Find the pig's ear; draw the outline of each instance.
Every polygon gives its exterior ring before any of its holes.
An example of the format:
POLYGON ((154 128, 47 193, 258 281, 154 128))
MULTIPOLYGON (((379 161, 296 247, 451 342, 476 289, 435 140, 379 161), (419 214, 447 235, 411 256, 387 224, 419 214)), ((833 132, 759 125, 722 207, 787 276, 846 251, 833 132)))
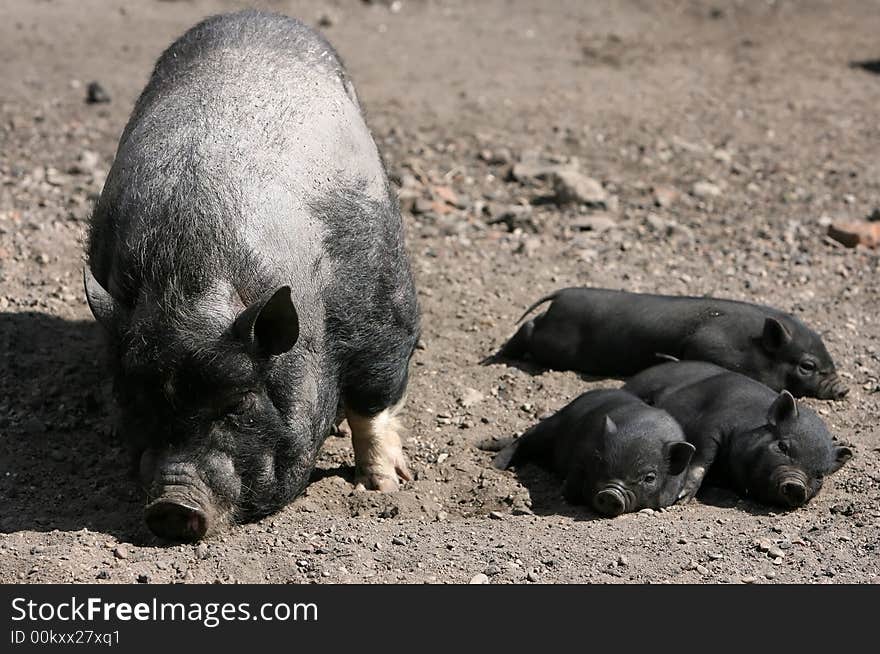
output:
POLYGON ((795 420, 798 416, 798 410, 796 402, 793 396, 787 391, 782 391, 774 401, 768 410, 767 421, 772 427, 777 427, 789 421, 795 420))
POLYGON ((617 425, 614 422, 609 416, 605 416, 605 421, 603 426, 604 434, 609 435, 615 435, 618 431, 617 425))
POLYGON ((668 463, 668 473, 671 475, 679 475, 687 468, 695 451, 695 447, 691 443, 685 442, 676 442, 670 444, 667 451, 668 463))
POLYGON ((837 471, 847 462, 853 457, 853 452, 849 447, 841 446, 836 446, 833 451, 834 455, 834 460, 828 474, 831 474, 837 471))
POLYGON ((299 334, 299 322, 297 312, 292 300, 290 286, 284 285, 247 307, 236 319, 233 332, 248 345, 250 350, 266 355, 277 355, 289 351, 297 341, 299 334))
POLYGON ((775 352, 791 342, 792 337, 788 329, 776 318, 768 317, 765 321, 762 336, 762 343, 765 349, 770 352, 775 352))
POLYGON ((110 329, 115 317, 119 314, 120 305, 97 280, 94 276, 89 266, 83 267, 83 283, 88 304, 93 315, 97 321, 105 328, 110 329))

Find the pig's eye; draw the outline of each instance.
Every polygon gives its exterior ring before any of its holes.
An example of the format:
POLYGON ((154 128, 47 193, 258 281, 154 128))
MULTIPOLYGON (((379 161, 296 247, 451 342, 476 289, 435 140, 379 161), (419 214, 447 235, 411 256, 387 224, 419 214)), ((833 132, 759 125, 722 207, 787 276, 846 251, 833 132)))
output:
POLYGON ((247 392, 240 395, 234 396, 229 399, 225 407, 225 410, 228 415, 241 415, 246 413, 253 409, 256 404, 256 395, 252 392, 247 392))
POLYGON ((803 372, 807 373, 811 373, 815 372, 816 368, 816 363, 811 360, 805 360, 800 362, 799 366, 803 372))
POLYGON ((644 483, 649 484, 654 483, 656 479, 656 473, 653 472, 649 472, 644 476, 643 481, 644 483))
POLYGON ((778 441, 777 443, 777 447, 779 451, 783 454, 788 454, 789 450, 788 444, 783 441, 778 441))

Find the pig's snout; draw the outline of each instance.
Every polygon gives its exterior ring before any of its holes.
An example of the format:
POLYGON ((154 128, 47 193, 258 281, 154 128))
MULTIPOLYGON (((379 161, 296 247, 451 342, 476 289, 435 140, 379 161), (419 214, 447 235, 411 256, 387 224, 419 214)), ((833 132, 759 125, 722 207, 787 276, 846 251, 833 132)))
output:
POLYGON ((789 469, 784 471, 778 478, 777 490, 782 502, 793 509, 804 505, 810 499, 810 493, 807 486, 807 481, 804 474, 798 470, 789 469))
POLYGON ((827 399, 838 400, 843 398, 848 394, 849 390, 845 383, 838 375, 834 374, 829 376, 821 381, 818 389, 817 396, 820 399, 827 399))
POLYGON ((612 486, 603 489, 596 493, 593 499, 593 507, 600 513, 609 517, 615 517, 625 512, 628 505, 627 498, 627 494, 619 488, 612 486))
POLYGON ((149 504, 145 510, 145 518, 148 526, 155 535, 167 540, 180 541, 197 541, 204 537, 208 530, 209 523, 207 514, 202 509, 187 502, 163 497, 149 504))

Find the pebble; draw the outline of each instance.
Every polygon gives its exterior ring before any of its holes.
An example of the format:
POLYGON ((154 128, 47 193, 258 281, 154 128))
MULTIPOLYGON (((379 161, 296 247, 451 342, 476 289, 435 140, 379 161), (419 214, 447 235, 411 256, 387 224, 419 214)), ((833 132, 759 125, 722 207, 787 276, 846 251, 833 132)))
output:
POLYGON ((588 231, 597 233, 606 231, 617 226, 617 221, 614 217, 607 213, 598 213, 576 218, 570 224, 572 228, 582 231, 588 231))
POLYGON ((107 92, 99 82, 93 81, 88 84, 86 94, 86 102, 89 104, 108 103, 112 100, 107 92))
POLYGON ((760 551, 765 552, 769 551, 772 546, 772 540, 764 538, 757 541, 757 546, 760 551))
POLYGON ((97 573, 96 577, 97 579, 104 580, 110 579, 111 575, 109 571, 107 570, 101 570, 97 573))
POLYGON ((700 564, 698 564, 695 569, 699 574, 704 575, 704 576, 709 574, 709 572, 710 572, 708 568, 700 564))
POLYGON ((646 508, 639 511, 638 510, 638 514, 645 516, 652 516, 656 513, 653 509, 649 508, 646 508))
POLYGON ((481 402, 485 399, 485 395, 481 392, 472 388, 465 388, 462 394, 459 396, 458 401, 463 408, 469 408, 481 402))
POLYGON ((780 547, 776 546, 772 546, 766 550, 768 554, 771 558, 782 558, 785 556, 784 552, 780 547))
POLYGON ((531 582, 538 582, 539 578, 538 573, 534 570, 530 570, 527 575, 527 580, 531 582))
POLYGON ((486 574, 482 573, 478 573, 470 579, 469 584, 489 584, 490 582, 489 578, 486 574))
POLYGON ((711 560, 721 560, 724 558, 723 554, 719 553, 708 553, 708 558, 711 560))
POLYGON ((195 551, 196 556, 200 559, 207 559, 209 555, 209 549, 207 545, 203 543, 196 546, 195 551))
POLYGON ((628 565, 628 560, 626 556, 621 554, 618 558, 617 561, 617 565, 620 566, 624 567, 628 565))
POLYGON ((407 541, 403 538, 399 537, 393 537, 391 541, 393 545, 406 545, 407 541))
POLYGON ((556 201, 561 204, 572 203, 583 204, 593 208, 610 209, 609 195, 599 181, 572 169, 562 169, 554 172, 551 177, 556 201))
POLYGON ((775 571, 770 571, 765 574, 765 578, 770 579, 775 579, 777 575, 775 571))
POLYGON ((721 190, 719 186, 711 182, 704 181, 694 183, 692 190, 692 194, 697 197, 704 199, 721 196, 721 190))
POLYGON ((498 511, 492 511, 488 514, 490 519, 501 520, 505 519, 504 518, 504 514, 498 511))
POLYGON ((143 584, 151 583, 150 582, 150 576, 147 574, 142 573, 137 576, 137 582, 143 584))
POLYGON ((117 545, 113 551, 114 556, 119 559, 123 560, 128 558, 129 554, 128 549, 123 545, 117 545))
POLYGON ((748 576, 741 579, 742 583, 747 584, 753 584, 757 582, 758 581, 757 577, 753 576, 748 576))
POLYGON ((853 248, 858 245, 862 245, 870 248, 875 248, 880 247, 880 222, 856 221, 839 221, 831 224, 828 228, 828 234, 831 238, 849 248, 853 248))
POLYGON ((658 186, 653 188, 652 192, 654 203, 657 206, 663 208, 667 208, 674 204, 678 199, 680 194, 676 188, 669 186, 658 186))

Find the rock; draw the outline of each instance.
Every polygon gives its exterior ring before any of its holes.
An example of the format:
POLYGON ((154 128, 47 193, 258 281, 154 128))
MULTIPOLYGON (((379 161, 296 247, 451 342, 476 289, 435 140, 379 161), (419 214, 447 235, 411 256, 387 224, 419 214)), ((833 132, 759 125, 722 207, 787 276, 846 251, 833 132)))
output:
POLYGON ((486 574, 482 573, 478 573, 472 577, 468 583, 471 584, 489 584, 490 582, 489 578, 486 574))
POLYGON ((700 574, 704 576, 708 575, 710 573, 709 569, 701 564, 698 564, 695 569, 700 574))
POLYGON ((527 575, 527 580, 535 583, 539 581, 539 577, 537 572, 534 570, 530 570, 527 575))
POLYGON ((768 548, 767 553, 771 558, 781 558, 785 556, 784 550, 775 545, 768 548))
POLYGON ((150 583, 151 577, 147 574, 142 573, 137 576, 137 583, 145 584, 150 583))
POLYGON ((667 208, 673 205, 678 199, 680 195, 679 191, 675 188, 670 186, 657 186, 652 189, 653 200, 656 206, 663 208, 667 208))
POLYGON ((597 213, 575 218, 570 224, 572 228, 582 231, 587 231, 599 233, 617 226, 617 222, 614 217, 607 213, 597 213))
POLYGON ((505 516, 504 515, 504 514, 498 511, 492 511, 488 514, 489 518, 497 520, 503 520, 505 516))
POLYGON ((858 221, 853 221, 849 222, 839 221, 831 224, 828 228, 828 236, 847 247, 851 248, 861 245, 871 248, 877 248, 880 244, 880 222, 858 221))
POLYGON ((101 570, 97 573, 96 577, 97 579, 104 580, 110 579, 111 576, 109 571, 107 570, 101 570))
POLYGON ((449 204, 450 205, 457 206, 459 202, 458 196, 456 194, 449 186, 437 186, 433 188, 433 193, 435 197, 449 204))
POLYGON ((332 26, 337 23, 336 17, 332 14, 324 10, 318 17, 317 21, 317 25, 322 28, 328 28, 332 26))
POLYGON ((406 539, 399 537, 396 536, 391 539, 392 544, 397 545, 406 545, 407 543, 406 539))
POLYGON ((724 558, 723 554, 719 553, 714 553, 710 552, 707 557, 711 560, 720 560, 724 558))
POLYGON ((79 155, 76 162, 70 167, 69 172, 73 174, 82 175, 86 175, 93 174, 100 164, 100 159, 98 154, 89 150, 84 150, 79 155))
POLYGON ((765 574, 765 578, 766 578, 770 580, 774 579, 777 576, 775 571, 770 571, 765 574))
POLYGON ((704 181, 694 183, 692 190, 692 194, 697 197, 702 199, 706 199, 721 196, 721 190, 719 186, 711 182, 704 181))
POLYGON ((617 565, 623 567, 627 566, 628 564, 628 560, 626 556, 621 554, 618 558, 617 561, 617 565))
POLYGON ((557 172, 565 170, 576 170, 577 166, 572 164, 556 164, 540 160, 537 156, 527 155, 524 154, 520 161, 512 166, 510 173, 510 177, 515 181, 524 182, 533 182, 536 180, 544 180, 548 179, 557 172))
POLYGON ((113 553, 115 557, 122 560, 127 559, 129 554, 128 549, 124 545, 120 544, 114 548, 113 553))
POLYGON ((638 514, 649 517, 654 515, 655 511, 650 508, 646 508, 639 511, 638 510, 638 514))
POLYGON ((753 584, 757 582, 758 581, 757 577, 753 576, 746 576, 748 577, 743 577, 741 581, 745 584, 753 584))
POLYGON ((763 552, 767 552, 772 546, 772 540, 764 538, 757 541, 757 546, 759 550, 763 552))
POLYGON ((528 257, 534 256, 541 247, 541 242, 539 238, 535 237, 529 237, 531 238, 526 238, 520 243, 515 252, 519 254, 523 254, 528 257))
POLYGON ((86 101, 88 104, 109 103, 111 100, 110 96, 99 82, 93 81, 88 84, 86 94, 86 101))
POLYGON ((833 514, 837 514, 845 516, 851 516, 857 512, 852 502, 847 502, 845 503, 841 503, 835 504, 830 507, 830 512, 833 514))
POLYGON ((602 186, 600 182, 573 169, 561 169, 553 172, 550 178, 553 185, 556 202, 560 204, 573 203, 586 205, 594 208, 609 209, 609 195, 602 186))
POLYGON ((518 205, 513 205, 502 209, 490 216, 486 222, 491 225, 502 223, 507 227, 508 231, 512 232, 520 229, 527 232, 535 233, 539 232, 537 226, 533 219, 531 207, 518 205))
POLYGON ((485 395, 476 389, 470 388, 465 388, 458 401, 461 406, 465 408, 469 408, 481 402, 485 399, 485 395))

